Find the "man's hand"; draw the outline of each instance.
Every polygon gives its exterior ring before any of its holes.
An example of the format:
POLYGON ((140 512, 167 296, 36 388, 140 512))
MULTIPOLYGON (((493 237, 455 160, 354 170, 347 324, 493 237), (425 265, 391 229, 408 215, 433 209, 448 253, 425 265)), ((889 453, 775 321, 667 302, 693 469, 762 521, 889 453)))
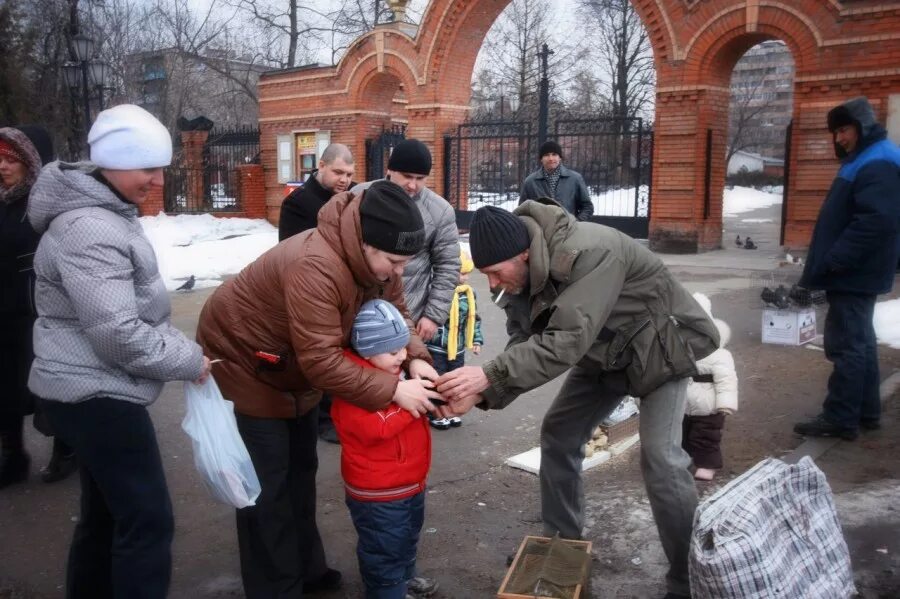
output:
POLYGON ((434 336, 439 326, 435 322, 428 318, 423 316, 416 324, 416 333, 424 342, 430 341, 434 336))
POLYGON ((420 379, 410 379, 399 382, 394 394, 392 401, 408 411, 416 418, 435 408, 430 402, 429 399, 442 399, 440 394, 433 390, 434 385, 431 381, 420 379))
POLYGON ((470 411, 472 408, 483 400, 482 395, 474 395, 451 401, 447 405, 438 407, 438 413, 445 418, 450 418, 463 415, 470 411))
POLYGON ((491 386, 482 368, 474 366, 465 366, 442 375, 435 381, 437 390, 445 399, 451 402, 478 395, 491 386))
POLYGON ((211 372, 211 361, 207 356, 203 356, 203 361, 202 370, 200 375, 193 383, 199 385, 205 383, 211 372))
POLYGON ((426 379, 430 381, 434 381, 438 379, 439 375, 435 369, 427 362, 421 359, 414 359, 410 361, 409 368, 409 372, 411 377, 419 379, 426 379))
POLYGON ((472 350, 475 355, 479 355, 481 352, 482 345, 478 344, 474 344, 472 350))

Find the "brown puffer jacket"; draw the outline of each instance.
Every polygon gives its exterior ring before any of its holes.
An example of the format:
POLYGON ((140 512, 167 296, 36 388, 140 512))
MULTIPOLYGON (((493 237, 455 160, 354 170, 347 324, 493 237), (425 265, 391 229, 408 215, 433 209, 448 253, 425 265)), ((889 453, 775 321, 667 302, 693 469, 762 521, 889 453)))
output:
MULTIPOLYGON (((359 211, 360 197, 348 192, 336 195, 319 213, 318 228, 295 235, 268 251, 215 291, 202 309, 196 337, 208 357, 224 359, 213 366, 213 375, 224 396, 235 403, 235 410, 243 415, 265 418, 291 418, 304 414, 320 400, 322 390, 373 411, 389 405, 398 384, 397 376, 375 369, 365 369, 343 356, 343 349, 349 346, 352 323, 363 302, 379 297, 396 304, 414 332, 404 301, 402 279, 395 277, 380 283, 366 264, 362 247, 359 211), (267 364, 255 355, 258 350, 282 357, 278 365, 267 364)), ((422 341, 413 333, 408 347, 409 357, 432 361, 422 341)))

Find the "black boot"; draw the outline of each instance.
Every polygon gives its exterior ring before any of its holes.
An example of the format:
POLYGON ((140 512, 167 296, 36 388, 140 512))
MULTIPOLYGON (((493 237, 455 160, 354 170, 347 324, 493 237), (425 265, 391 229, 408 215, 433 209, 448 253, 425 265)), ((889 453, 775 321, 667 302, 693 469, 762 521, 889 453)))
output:
POLYGON ((814 418, 794 425, 794 432, 801 435, 819 437, 839 437, 849 441, 855 440, 858 436, 858 430, 856 429, 841 427, 828 421, 822 414, 814 418))
POLYGON ((51 458, 48 464, 41 470, 41 479, 46 483, 53 483, 64 479, 77 470, 77 463, 74 452, 71 448, 57 437, 54 437, 53 449, 51 458))
POLYGON ((0 489, 1 489, 13 484, 25 481, 28 476, 30 458, 23 448, 21 434, 7 433, 3 433, 0 437, 0 444, 2 444, 2 452, 0 452, 0 489))

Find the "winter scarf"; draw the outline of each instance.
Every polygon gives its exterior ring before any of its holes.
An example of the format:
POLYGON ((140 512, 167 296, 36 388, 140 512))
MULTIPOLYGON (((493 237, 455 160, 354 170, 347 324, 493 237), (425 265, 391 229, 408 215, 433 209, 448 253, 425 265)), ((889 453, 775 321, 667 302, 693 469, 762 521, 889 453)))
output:
POLYGON ((550 188, 554 200, 556 197, 556 191, 561 174, 558 166, 557 168, 552 171, 548 171, 544 170, 545 179, 546 178, 550 188))
POLYGON ((468 302, 468 312, 466 324, 465 339, 465 347, 471 349, 474 343, 475 326, 476 318, 476 308, 474 292, 470 285, 464 284, 456 287, 451 303, 448 328, 448 335, 447 358, 451 361, 455 359, 458 351, 459 309, 459 295, 465 292, 468 302))
POLYGON ((28 195, 37 178, 42 166, 42 161, 37 149, 27 136, 21 130, 11 127, 0 128, 0 140, 7 142, 14 149, 17 156, 22 158, 22 161, 26 168, 26 172, 22 181, 12 187, 6 188, 0 182, 0 202, 7 203, 12 203, 28 195))

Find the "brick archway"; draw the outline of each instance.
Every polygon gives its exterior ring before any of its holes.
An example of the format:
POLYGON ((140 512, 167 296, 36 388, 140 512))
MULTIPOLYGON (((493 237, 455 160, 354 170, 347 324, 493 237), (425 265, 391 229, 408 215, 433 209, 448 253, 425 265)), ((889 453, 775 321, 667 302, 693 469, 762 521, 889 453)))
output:
MULTIPOLYGON (((831 144, 823 125, 828 108, 854 95, 867 94, 881 119, 886 116, 888 96, 900 93, 900 4, 866 0, 843 2, 836 0, 632 0, 651 38, 657 75, 651 247, 664 251, 696 252, 721 246, 721 208, 730 74, 736 60, 751 46, 766 39, 780 39, 790 47, 796 64, 790 190, 785 224, 786 244, 797 248, 807 244, 820 204, 836 170, 831 144), (706 130, 712 130, 712 176, 706 185, 706 130)), ((430 184, 439 190, 442 179, 443 135, 467 117, 473 66, 486 32, 511 0, 431 0, 419 27, 397 24, 383 25, 356 41, 337 66, 279 71, 264 75, 260 82, 261 145, 270 216, 276 218, 281 196, 275 140, 294 131, 328 130, 332 140, 347 143, 356 154, 360 172, 364 172, 364 142, 374 131, 395 122, 407 123, 407 135, 424 140, 436 157, 430 184)))

